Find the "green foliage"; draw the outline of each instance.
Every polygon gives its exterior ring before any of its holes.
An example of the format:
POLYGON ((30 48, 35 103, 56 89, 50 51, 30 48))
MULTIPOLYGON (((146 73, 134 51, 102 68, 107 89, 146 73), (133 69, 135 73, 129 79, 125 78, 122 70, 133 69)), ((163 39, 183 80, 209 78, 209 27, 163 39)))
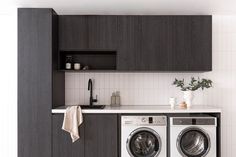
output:
POLYGON ((212 83, 213 83, 211 80, 207 79, 199 79, 201 78, 196 79, 193 77, 192 76, 190 83, 187 84, 189 85, 185 85, 185 81, 184 79, 180 80, 179 80, 175 78, 175 79, 173 83, 173 85, 177 86, 175 87, 180 87, 182 91, 195 91, 199 89, 200 87, 203 91, 205 89, 203 88, 208 88, 212 87, 212 83))

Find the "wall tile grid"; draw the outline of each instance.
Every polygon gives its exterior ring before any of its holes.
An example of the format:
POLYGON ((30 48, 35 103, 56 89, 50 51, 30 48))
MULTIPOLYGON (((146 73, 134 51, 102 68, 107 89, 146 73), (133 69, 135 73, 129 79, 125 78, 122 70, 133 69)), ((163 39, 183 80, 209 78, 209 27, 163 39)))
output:
POLYGON ((236 146, 236 134, 232 134, 236 132, 236 117, 234 115, 236 111, 236 104, 234 104, 234 100, 236 97, 236 16, 213 16, 213 71, 204 73, 66 73, 66 80, 65 84, 66 92, 65 99, 66 97, 66 105, 83 104, 89 104, 89 92, 87 89, 87 83, 89 78, 94 79, 94 95, 98 95, 99 104, 110 105, 110 97, 113 91, 120 91, 121 95, 121 101, 122 105, 167 105, 169 97, 176 97, 178 102, 182 102, 182 92, 178 89, 172 86, 171 84, 175 78, 183 78, 188 79, 193 76, 196 77, 202 77, 212 79, 214 83, 214 88, 203 91, 198 91, 195 93, 194 104, 209 105, 213 105, 222 108, 222 147, 223 145, 222 153, 223 157, 233 157, 236 146))

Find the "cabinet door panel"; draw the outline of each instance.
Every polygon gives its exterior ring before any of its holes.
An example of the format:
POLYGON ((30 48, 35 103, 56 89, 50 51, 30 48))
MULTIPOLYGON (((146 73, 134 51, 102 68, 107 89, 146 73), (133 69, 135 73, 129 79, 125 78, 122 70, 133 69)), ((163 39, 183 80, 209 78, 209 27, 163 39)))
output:
POLYGON ((87 114, 84 116, 85 132, 85 157, 118 157, 118 132, 117 115, 113 114, 109 115, 110 114, 87 114))
POLYGON ((88 39, 89 45, 89 49, 105 49, 103 50, 110 49, 115 50, 117 46, 117 16, 107 16, 102 15, 98 16, 88 16, 88 35, 89 41, 88 39))
POLYGON ((57 115, 53 115, 53 128, 52 126, 53 132, 53 137, 52 141, 53 145, 52 149, 53 153, 53 157, 84 157, 84 124, 83 124, 79 127, 80 139, 73 143, 72 142, 70 135, 70 134, 61 129, 62 128, 63 120, 63 115, 59 115, 59 114, 57 115))
POLYGON ((60 50, 87 49, 88 47, 88 25, 87 16, 68 15, 63 15, 65 16, 59 16, 59 48, 60 50))
POLYGON ((157 70, 162 71, 169 70, 169 65, 171 64, 169 61, 169 56, 171 55, 172 45, 171 37, 172 33, 171 26, 171 20, 169 17, 165 16, 142 16, 142 26, 141 47, 141 51, 137 56, 137 68, 139 70, 157 70))
POLYGON ((194 60, 194 64, 195 63, 191 69, 196 71, 200 69, 200 70, 204 71, 208 71, 212 70, 212 17, 210 16, 195 16, 192 20, 191 22, 192 28, 191 36, 192 40, 192 52, 194 60))
POLYGON ((173 45, 171 61, 172 65, 171 69, 175 71, 207 71, 211 70, 212 62, 212 58, 211 54, 212 50, 212 35, 211 16, 174 16, 172 22, 173 20, 173 30, 172 41, 173 45))
POLYGON ((141 19, 140 16, 119 16, 118 19, 118 39, 117 58, 117 69, 122 71, 123 70, 137 70, 137 68, 136 64, 140 64, 138 63, 137 62, 137 54, 141 53, 141 22, 140 24, 141 19))
POLYGON ((52 91, 53 91, 52 86, 52 50, 54 50, 52 43, 53 41, 52 31, 53 25, 53 9, 43 9, 21 8, 18 11, 18 157, 51 157, 51 104, 53 104, 52 91))
POLYGON ((142 33, 141 52, 137 56, 137 62, 141 63, 136 65, 138 70, 163 71, 204 71, 211 70, 212 58, 211 53, 212 55, 211 48, 212 43, 211 36, 211 16, 142 16, 142 33))
POLYGON ((171 47, 172 47, 171 55, 172 54, 170 59, 171 61, 171 68, 169 69, 176 71, 187 71, 192 69, 194 67, 192 66, 195 62, 195 61, 193 57, 192 46, 192 38, 191 34, 192 30, 191 21, 192 17, 190 16, 173 16, 172 18, 171 16, 172 26, 172 34, 171 39, 172 43, 171 47))

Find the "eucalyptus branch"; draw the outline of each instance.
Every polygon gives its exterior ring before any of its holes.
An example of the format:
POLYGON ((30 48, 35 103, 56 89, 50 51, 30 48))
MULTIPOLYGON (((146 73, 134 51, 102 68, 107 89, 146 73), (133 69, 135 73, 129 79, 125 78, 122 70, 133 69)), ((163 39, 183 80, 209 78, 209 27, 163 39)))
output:
POLYGON ((192 76, 190 83, 189 81, 188 85, 185 85, 185 81, 184 79, 180 80, 179 80, 175 78, 175 79, 172 85, 176 85, 174 86, 181 88, 182 91, 195 91, 199 89, 200 87, 203 91, 206 88, 210 88, 214 86, 212 86, 213 82, 209 79, 200 79, 198 76, 198 79, 196 79, 193 77, 192 76))

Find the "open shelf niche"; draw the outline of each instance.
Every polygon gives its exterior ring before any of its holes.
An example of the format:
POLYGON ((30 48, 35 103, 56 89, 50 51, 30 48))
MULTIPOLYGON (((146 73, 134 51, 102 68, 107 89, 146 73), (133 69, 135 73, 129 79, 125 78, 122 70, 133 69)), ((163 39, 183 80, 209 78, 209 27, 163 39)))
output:
POLYGON ((116 51, 105 51, 97 50, 93 51, 89 50, 67 50, 65 51, 60 51, 59 54, 59 70, 71 72, 76 72, 95 71, 101 71, 112 70, 116 70, 116 61, 117 57, 116 51), (66 69, 66 58, 67 56, 71 56, 72 58, 72 66, 70 70, 66 69), (74 70, 74 63, 80 63, 81 68, 80 69, 80 70, 74 70), (82 70, 85 66, 88 66, 90 68, 87 70, 82 70))

